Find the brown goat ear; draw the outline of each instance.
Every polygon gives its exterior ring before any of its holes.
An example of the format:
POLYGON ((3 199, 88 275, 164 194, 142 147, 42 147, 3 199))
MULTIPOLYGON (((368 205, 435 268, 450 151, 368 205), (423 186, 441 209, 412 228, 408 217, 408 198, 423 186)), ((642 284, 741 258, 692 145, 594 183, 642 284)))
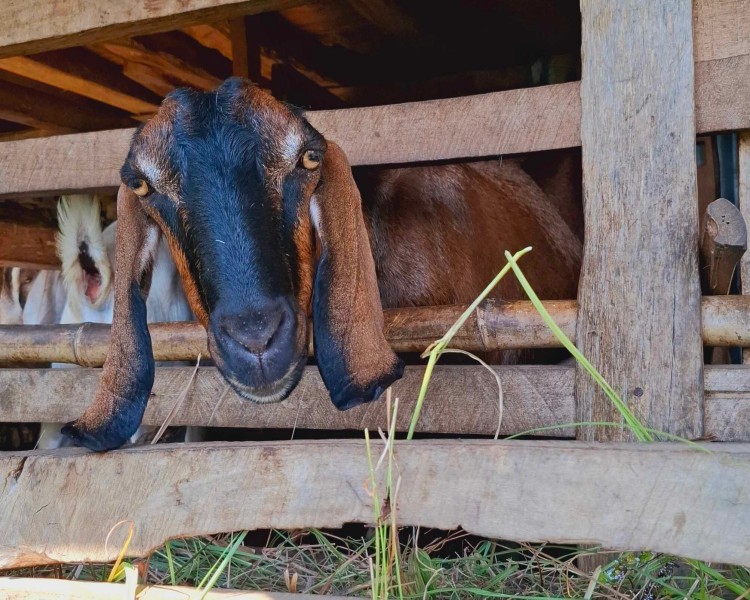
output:
POLYGON ((145 214, 136 195, 126 185, 121 185, 118 193, 117 210, 118 217, 115 246, 114 311, 109 349, 96 395, 93 402, 78 420, 65 426, 63 433, 72 438, 75 443, 97 451, 113 449, 122 445, 135 433, 141 421, 154 382, 154 363, 150 336, 147 328, 146 303, 154 255, 158 245, 160 233, 155 223, 145 214))
POLYGON ((372 254, 362 212, 361 197, 353 179, 348 160, 339 146, 329 142, 322 166, 321 181, 311 200, 311 221, 320 241, 321 252, 316 271, 313 293, 313 321, 315 353, 321 375, 335 406, 344 410, 375 399, 403 374, 403 363, 393 352, 385 339, 383 315, 372 254))

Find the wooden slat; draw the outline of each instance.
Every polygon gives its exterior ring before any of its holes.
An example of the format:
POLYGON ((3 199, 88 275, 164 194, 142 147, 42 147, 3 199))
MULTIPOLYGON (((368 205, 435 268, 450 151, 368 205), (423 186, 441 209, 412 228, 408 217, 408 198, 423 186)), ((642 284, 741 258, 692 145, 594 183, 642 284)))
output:
POLYGON ((13 57, 0 59, 0 70, 8 72, 50 85, 121 109, 135 115, 154 113, 158 108, 158 98, 152 95, 145 89, 123 78, 116 66, 83 49, 77 49, 73 51, 62 51, 45 53, 31 57, 13 57))
POLYGON ((25 224, 0 222, 0 266, 21 266, 29 268, 59 268, 59 262, 55 250, 55 241, 56 229, 25 224))
POLYGON ((204 46, 219 51, 226 59, 233 60, 232 44, 228 34, 224 30, 222 26, 215 23, 213 24, 198 24, 189 26, 183 29, 185 33, 204 46))
MULTIPOLYGON (((746 223, 750 223, 750 131, 746 131, 739 134, 738 145, 739 154, 738 159, 738 175, 739 185, 738 202, 740 211, 744 218, 746 223)), ((742 294, 750 297, 750 256, 746 253, 742 258, 740 262, 740 278, 742 294)), ((743 363, 747 364, 750 363, 750 348, 743 350, 743 363)))
MULTIPOLYGON (((138 42, 132 39, 117 39, 90 46, 91 50, 103 57, 114 61, 123 66, 123 73, 135 81, 139 81, 139 77, 133 76, 132 71, 134 67, 144 67, 162 73, 172 83, 171 87, 182 86, 188 86, 203 90, 213 89, 220 84, 221 79, 199 67, 189 64, 180 58, 168 53, 150 50, 138 42)), ((169 91, 160 88, 151 90, 161 95, 169 91)), ((144 81, 142 85, 150 89, 148 82, 144 81)))
MULTIPOLYGON (((42 578, 22 578, 0 577, 0 595, 7 600, 187 600, 317 600, 317 596, 306 594, 250 591, 216 588, 206 591, 184 586, 150 585, 138 585, 137 596, 128 598, 125 594, 126 588, 124 583, 112 583, 42 578)), ((344 600, 344 597, 326 595, 326 600, 344 600)))
MULTIPOLYGON (((528 441, 431 441, 396 444, 395 453, 400 481, 396 519, 399 524, 449 529, 461 526, 469 532, 493 538, 539 542, 589 542, 620 550, 649 550, 710 561, 750 566, 750 512, 749 445, 710 445, 711 454, 679 444, 650 445, 528 441)), ((171 537, 258 528, 338 527, 351 522, 371 523, 373 516, 367 459, 363 440, 150 446, 95 455, 77 449, 46 453, 7 453, 0 458, 0 479, 5 493, 0 497, 0 527, 4 538, 0 550, 0 569, 54 561, 89 562, 115 559, 128 528, 121 528, 104 544, 111 527, 120 520, 132 521, 136 529, 127 553, 141 556, 171 537)), ((382 473, 378 485, 383 498, 382 473)))
POLYGON ((0 57, 19 55, 98 42, 117 36, 141 35, 177 29, 193 24, 231 18, 236 16, 283 9, 300 4, 304 0, 162 0, 158 2, 110 2, 104 11, 97 4, 81 0, 32 0, 23 2, 0 3, 0 20, 4 25, 0 38, 0 57))
MULTIPOLYGON (((78 325, 60 325, 25 327, 0 326, 0 363, 32 363, 59 362, 91 367, 102 366, 107 355, 110 329, 107 325, 86 323, 78 325)), ((522 348, 556 348, 562 345, 528 301, 512 302, 486 302, 470 315, 451 342, 451 347, 476 352, 522 348)), ((432 342, 442 337, 464 312, 465 306, 391 308, 385 311, 385 335, 394 351, 422 353, 432 342)), ((750 297, 728 296, 724 297, 703 297, 702 302, 702 337, 706 345, 717 347, 750 346, 750 297)), ((194 361, 199 355, 208 357, 205 331, 199 323, 155 323, 149 326, 155 359, 159 361, 194 361)), ((575 301, 546 301, 544 306, 561 329, 571 338, 575 335, 577 306, 575 301)))
MULTIPOLYGON (((385 418, 385 402, 377 402, 345 412, 335 411, 316 370, 309 368, 296 391, 284 403, 260 406, 243 400, 227 389, 226 383, 213 368, 201 368, 184 404, 175 416, 173 424, 257 428, 356 430, 381 426, 385 418)), ((80 416, 94 395, 101 371, 96 369, 0 369, 0 422, 66 422, 80 416)), ((573 427, 559 427, 576 421, 573 394, 574 366, 518 366, 496 368, 503 382, 504 408, 501 435, 510 435, 541 427, 556 427, 535 435, 562 437, 573 437, 573 427)), ((498 400, 495 380, 480 367, 437 366, 417 430, 426 433, 494 435, 497 426, 498 400)), ((740 366, 708 366, 706 370, 705 437, 721 441, 750 441, 750 369, 740 366)), ((146 425, 160 426, 192 376, 192 368, 158 368, 154 392, 144 418, 146 425)), ((402 407, 397 425, 400 432, 407 429, 423 373, 421 367, 408 367, 406 377, 394 387, 395 395, 401 399, 402 407)))
MULTIPOLYGON (((578 146, 580 142, 580 86, 578 82, 484 94, 469 97, 363 108, 313 112, 309 114, 310 121, 326 135, 343 146, 353 165, 378 164, 493 156, 578 146)), ((0 155, 0 196, 50 193, 83 189, 112 189, 119 185, 119 170, 127 152, 133 130, 99 132, 85 136, 72 136, 4 143, 0 155), (39 156, 45 156, 44 169, 40 169, 39 156)), ((750 94, 725 93, 714 103, 716 92, 750 84, 750 54, 736 59, 721 59, 729 62, 716 61, 712 68, 703 70, 697 65, 696 119, 699 132, 746 128, 750 128, 747 98, 750 94), (702 81, 700 74, 704 71, 719 78, 702 81)), ((153 72, 158 84, 170 89, 172 85, 153 72)))
POLYGON ((693 17, 694 47, 695 55, 701 60, 715 60, 743 54, 750 54, 750 0, 693 0, 693 17))
MULTIPOLYGON (((385 422, 385 402, 376 402, 344 412, 335 409, 315 367, 309 367, 291 397, 282 403, 259 405, 242 399, 233 392, 215 368, 200 368, 183 404, 172 423, 176 425, 199 424, 224 427, 360 430, 365 427, 376 428, 385 422)), ((0 369, 0 420, 8 422, 66 422, 78 417, 93 397, 101 372, 97 369, 0 369)), ((435 370, 421 417, 418 430, 422 432, 494 435, 498 423, 498 390, 496 380, 482 367, 441 366, 435 370)), ((504 407, 501 434, 508 435, 536 428, 563 425, 574 422, 572 395, 573 374, 571 368, 554 366, 548 367, 497 367, 503 383, 504 407)), ((178 397, 187 386, 194 369, 187 367, 158 368, 152 395, 144 419, 145 424, 161 425, 178 397)), ((394 385, 392 393, 402 401, 398 426, 399 431, 406 431, 424 373, 423 367, 408 367, 404 378, 394 385)), ((572 437, 572 429, 558 428, 539 434, 572 437)))
MULTIPOLYGON (((0 118, 27 126, 62 133, 82 132, 105 128, 128 127, 135 123, 126 114, 113 108, 71 95, 63 96, 32 89, 18 83, 2 80, 0 84, 0 118)), ((14 77, 9 74, 2 77, 14 77)))
MULTIPOLYGON (((647 426, 692 438, 703 434, 703 356, 701 340, 700 288, 697 255, 698 236, 691 19, 691 4, 685 0, 653 3, 636 0, 582 0, 582 122, 585 241, 579 296, 577 345, 647 426)), ((576 380, 577 415, 580 421, 619 421, 622 417, 592 379, 580 368, 576 380)), ((633 439, 630 430, 583 428, 578 433, 584 439, 633 439)))

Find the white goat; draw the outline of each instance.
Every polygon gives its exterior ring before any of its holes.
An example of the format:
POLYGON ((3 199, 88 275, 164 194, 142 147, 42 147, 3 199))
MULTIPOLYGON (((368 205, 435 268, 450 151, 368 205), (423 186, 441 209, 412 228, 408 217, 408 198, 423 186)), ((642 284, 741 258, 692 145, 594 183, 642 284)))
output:
MULTIPOLYGON (((115 270, 115 247, 116 221, 102 231, 100 220, 100 204, 97 198, 85 195, 71 195, 60 199, 58 206, 59 233, 57 239, 57 251, 62 263, 62 270, 59 278, 65 294, 64 307, 58 322, 64 324, 88 322, 99 323, 111 323, 113 316, 113 278, 115 270)), ((186 300, 176 268, 170 256, 166 244, 163 240, 156 254, 147 306, 148 322, 188 321, 194 318, 186 300)), ((62 424, 49 423, 42 426, 38 447, 42 449, 57 448, 67 444, 60 431, 62 424)), ((136 443, 151 433, 151 428, 141 427, 131 439, 131 443, 136 443)), ((198 428, 188 428, 185 441, 197 441, 201 435, 198 428)), ((72 365, 54 364, 55 368, 68 368, 72 365)), ((32 310, 28 302, 25 310, 32 310)))

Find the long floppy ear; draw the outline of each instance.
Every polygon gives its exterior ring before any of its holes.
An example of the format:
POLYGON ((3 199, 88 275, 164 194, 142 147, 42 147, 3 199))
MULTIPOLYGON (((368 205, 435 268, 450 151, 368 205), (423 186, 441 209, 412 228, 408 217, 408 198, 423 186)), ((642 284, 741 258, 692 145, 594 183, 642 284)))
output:
POLYGON ((321 181, 311 200, 311 220, 321 243, 321 253, 316 272, 313 293, 314 350, 321 375, 335 406, 343 410, 377 399, 381 393, 403 374, 404 363, 393 353, 383 334, 384 322, 371 249, 363 218, 361 197, 353 179, 348 160, 339 146, 329 142, 322 166, 321 181))
POLYGON ((122 445, 134 434, 140 424, 154 382, 154 363, 150 336, 147 328, 146 303, 154 255, 158 245, 160 232, 157 226, 143 211, 135 194, 126 185, 121 185, 118 193, 117 208, 118 221, 115 244, 114 311, 109 349, 98 389, 93 402, 78 420, 65 426, 62 432, 76 443, 97 451, 113 449, 122 445))

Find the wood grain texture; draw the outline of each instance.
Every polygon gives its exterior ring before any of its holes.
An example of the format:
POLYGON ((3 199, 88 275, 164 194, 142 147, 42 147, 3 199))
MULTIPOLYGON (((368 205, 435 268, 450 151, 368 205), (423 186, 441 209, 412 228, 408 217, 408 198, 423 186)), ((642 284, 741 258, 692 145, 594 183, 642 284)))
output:
MULTIPOLYGON (((110 326, 84 322, 84 324, 23 327, 0 326, 0 363, 36 363, 55 362, 75 364, 87 367, 97 367, 103 364, 108 351, 110 326)), ((453 338, 450 347, 475 352, 523 348, 554 348, 562 346, 528 301, 504 302, 488 301, 480 306, 465 322, 453 338)), ((384 311, 386 338, 394 351, 422 353, 430 344, 441 337, 465 311, 465 306, 391 308, 384 311)), ((750 346, 750 296, 728 296, 724 297, 703 297, 702 302, 702 337, 705 344, 714 347, 750 346)), ((149 325, 155 361, 194 361, 198 356, 209 357, 205 331, 198 322, 185 323, 162 323, 149 325)), ((577 306, 576 301, 545 301, 545 308, 568 337, 575 337, 577 306)), ((312 343, 308 351, 312 355, 312 343)))
POLYGON ((42 227, 33 225, 0 221, 0 266, 20 266, 28 268, 59 268, 60 263, 55 250, 55 240, 56 228, 42 227))
MULTIPOLYGON (((396 516, 398 524, 449 529, 461 527, 472 533, 493 538, 539 542, 594 543, 618 550, 649 550, 710 561, 750 566, 750 511, 749 446, 744 444, 712 444, 710 454, 679 444, 612 444, 529 441, 429 441, 396 444, 395 457, 401 479, 396 516)), ((350 522, 370 523, 373 517, 372 496, 367 492, 369 475, 364 440, 160 445, 93 455, 76 449, 45 453, 7 453, 0 457, 0 478, 4 490, 0 500, 0 528, 5 534, 0 550, 0 569, 58 561, 73 562, 114 560, 127 529, 115 531, 105 552, 104 541, 112 526, 122 519, 134 522, 135 532, 127 553, 141 556, 171 537, 263 528, 337 527, 350 522), (222 498, 211 510, 205 510, 208 489, 212 498, 222 498), (123 493, 123 485, 137 485, 138 494, 123 493)))
MULTIPOLYGON (((362 108, 312 112, 307 115, 316 127, 343 147, 353 165, 382 164, 495 156, 577 146, 580 142, 580 83, 570 83, 484 94, 467 97, 362 108)), ((115 190, 120 182, 119 171, 128 149, 133 129, 6 142, 0 148, 0 196, 51 194, 79 190, 115 190)), ((710 65, 696 64, 696 109, 697 131, 701 133, 750 128, 750 91, 741 93, 750 83, 750 54, 741 57, 716 60, 710 65)), ((165 93, 174 86, 143 64, 128 63, 141 69, 131 74, 145 86, 165 93)))
MULTIPOLYGON (((577 345, 640 419, 650 427, 689 437, 700 437, 703 427, 703 357, 701 341, 700 288, 696 248, 698 241, 694 119, 691 4, 686 0, 658 2, 586 0, 582 1, 582 125, 585 240, 577 328, 577 345)), ((621 421, 620 414, 581 368, 576 377, 577 414, 580 421, 621 421)), ((628 430, 583 428, 578 433, 584 439, 633 439, 628 430)))
MULTIPOLYGON (((137 596, 127 598, 125 584, 87 581, 37 578, 0 577, 0 596, 6 600, 315 600, 315 595, 251 591, 214 588, 207 592, 184 586, 150 585, 137 585, 137 596)), ((344 597, 326 595, 326 600, 343 600, 344 597)))
POLYGON ((750 0, 693 0, 694 53, 698 60, 713 60, 746 54, 750 54, 750 0))
POLYGON ((28 54, 59 48, 64 48, 92 43, 120 36, 140 35, 177 29, 196 23, 216 21, 240 15, 279 10, 300 4, 302 0, 163 0, 144 2, 108 2, 105 9, 95 3, 84 0, 34 0, 0 3, 0 22, 5 24, 0 36, 0 57, 28 54))
MULTIPOLYGON (((286 401, 275 404, 258 405, 242 399, 233 392, 215 368, 200 368, 183 404, 172 422, 176 425, 200 424, 221 427, 321 429, 325 431, 385 427, 385 402, 375 402, 342 413, 335 409, 316 368, 308 367, 299 385, 286 401)), ((78 417, 88 405, 96 390, 101 373, 100 369, 0 369, 0 422, 66 422, 78 417)), ((440 366, 434 372, 418 427, 422 432, 494 435, 498 422, 498 390, 496 380, 481 366, 440 366)), ((504 407, 501 434, 508 435, 540 427, 563 425, 573 422, 573 371, 566 367, 496 367, 503 383, 504 407)), ((182 392, 188 385, 193 369, 188 367, 164 367, 157 369, 154 387, 144 418, 144 424, 160 426, 182 392)), ((407 430, 424 372, 423 367, 408 367, 404 378, 393 386, 393 394, 402 404, 397 425, 400 431, 407 430)), ((574 435, 571 429, 560 428, 540 434, 568 437, 574 435)))
POLYGON ((750 441, 750 368, 740 365, 733 365, 720 367, 707 367, 705 373, 706 394, 705 434, 708 438, 731 442, 750 441))
POLYGON ((111 83, 105 85, 89 74, 85 75, 72 69, 63 69, 53 64, 48 64, 38 58, 18 57, 0 59, 0 70, 5 71, 53 86, 121 109, 135 115, 155 113, 158 108, 158 104, 143 99, 123 89, 114 89, 111 83))
MULTIPOLYGON (((298 428, 342 430, 374 429, 385 424, 385 403, 378 402, 346 412, 339 412, 334 409, 315 369, 309 368, 297 390, 284 403, 261 406, 242 400, 227 388, 221 376, 212 368, 201 368, 185 402, 175 416, 174 424, 256 428, 298 428)), ((64 369, 1 369, 0 374, 0 422, 64 422, 78 417, 88 404, 96 389, 101 371, 97 369, 68 370, 64 369)), ((480 367, 439 366, 436 370, 417 430, 426 433, 494 435, 498 419, 497 389, 494 379, 480 367)), ((574 366, 518 366, 496 368, 503 382, 504 410, 501 435, 509 435, 540 427, 553 427, 575 422, 575 411, 573 394, 574 366)), ((739 366, 708 366, 706 370, 705 437, 721 441, 750 441, 750 369, 739 366)), ((155 389, 144 418, 146 425, 160 426, 190 379, 192 368, 157 368, 155 389)), ((397 429, 406 431, 423 372, 420 367, 410 367, 404 380, 393 388, 402 405, 397 429)), ((573 437, 573 427, 559 427, 536 434, 560 437, 573 437)))
MULTIPOLYGON (((738 195, 738 202, 740 211, 744 218, 746 223, 750 222, 750 131, 739 132, 738 139, 738 182, 739 186, 738 195)), ((750 297, 750 256, 746 253, 740 261, 740 275, 741 291, 744 296, 750 297)), ((743 350, 743 363, 747 364, 750 363, 750 348, 743 350)))

